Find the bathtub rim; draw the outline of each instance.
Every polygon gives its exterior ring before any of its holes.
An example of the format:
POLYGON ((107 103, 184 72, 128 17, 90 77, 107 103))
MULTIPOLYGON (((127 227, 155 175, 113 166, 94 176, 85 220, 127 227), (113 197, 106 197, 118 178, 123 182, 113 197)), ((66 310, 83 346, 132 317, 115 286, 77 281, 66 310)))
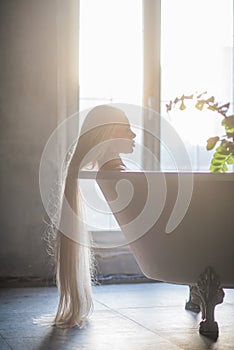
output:
POLYGON ((124 176, 129 177, 133 176, 146 175, 152 176, 153 174, 158 175, 166 174, 164 176, 171 176, 175 175, 188 176, 195 177, 202 181, 234 181, 234 172, 218 173, 207 172, 203 171, 199 172, 179 171, 178 172, 174 171, 162 171, 140 170, 123 170, 119 171, 113 170, 107 170, 100 172, 96 170, 81 170, 78 177, 80 179, 96 179, 98 174, 98 179, 116 179, 121 178, 124 176))

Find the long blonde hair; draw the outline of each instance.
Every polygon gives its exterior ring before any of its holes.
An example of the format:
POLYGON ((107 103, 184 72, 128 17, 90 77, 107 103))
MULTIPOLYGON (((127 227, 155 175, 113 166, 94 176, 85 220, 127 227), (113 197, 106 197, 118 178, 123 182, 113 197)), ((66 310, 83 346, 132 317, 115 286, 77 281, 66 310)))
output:
POLYGON ((102 105, 94 108, 89 112, 82 126, 81 131, 70 162, 67 169, 67 174, 65 180, 61 211, 60 225, 57 231, 56 240, 56 280, 59 291, 59 302, 57 312, 54 321, 54 325, 58 327, 64 328, 76 326, 82 327, 85 323, 92 309, 91 279, 92 273, 92 261, 90 249, 90 240, 88 235, 82 225, 78 179, 79 171, 84 165, 89 164, 93 166, 101 160, 105 151, 102 146, 105 141, 111 139, 117 124, 126 122, 125 114, 120 110, 114 107, 107 105, 102 105), (73 215, 67 215, 69 207, 73 215))

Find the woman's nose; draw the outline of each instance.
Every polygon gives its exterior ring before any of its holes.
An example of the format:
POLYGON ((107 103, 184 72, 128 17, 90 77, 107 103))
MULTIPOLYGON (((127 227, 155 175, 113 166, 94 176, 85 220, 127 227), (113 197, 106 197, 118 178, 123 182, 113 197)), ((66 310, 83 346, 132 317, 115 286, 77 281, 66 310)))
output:
POLYGON ((136 136, 136 135, 131 129, 132 138, 133 140, 136 136))

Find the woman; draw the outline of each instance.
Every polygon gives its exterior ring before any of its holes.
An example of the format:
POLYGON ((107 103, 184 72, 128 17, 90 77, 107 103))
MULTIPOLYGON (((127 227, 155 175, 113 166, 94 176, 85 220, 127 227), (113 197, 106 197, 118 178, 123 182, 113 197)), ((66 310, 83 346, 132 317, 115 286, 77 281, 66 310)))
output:
POLYGON ((120 156, 120 153, 130 153, 133 151, 135 134, 131 130, 128 120, 124 112, 117 108, 106 105, 94 107, 88 114, 82 126, 81 131, 67 170, 67 175, 65 181, 64 193, 61 211, 60 224, 57 234, 56 261, 57 265, 57 272, 56 277, 60 295, 58 308, 54 323, 55 326, 63 328, 77 326, 83 326, 92 308, 91 285, 91 276, 92 274, 90 253, 88 237, 83 229, 81 224, 82 220, 79 220, 81 209, 78 182, 78 175, 80 170, 86 167, 94 168, 100 171, 111 170, 124 170, 125 166, 120 156))

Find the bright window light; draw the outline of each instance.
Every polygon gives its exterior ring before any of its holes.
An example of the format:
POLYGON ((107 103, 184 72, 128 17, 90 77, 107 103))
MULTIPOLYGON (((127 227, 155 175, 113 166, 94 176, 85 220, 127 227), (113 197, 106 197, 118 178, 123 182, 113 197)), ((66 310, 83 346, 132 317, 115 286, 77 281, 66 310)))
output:
MULTIPOLYGON (((220 117, 211 112, 200 112, 190 108, 179 112, 178 108, 166 115, 166 102, 185 95, 207 91, 207 98, 214 95, 218 103, 233 102, 233 0, 162 0, 162 17, 161 78, 161 86, 162 112, 172 123, 184 141, 191 156, 194 170, 208 170, 212 153, 206 151, 206 141, 209 137, 219 135, 222 131, 220 117)), ((171 169, 172 163, 164 149, 162 149, 162 169, 171 169)), ((166 130, 161 130, 164 135, 166 130)), ((233 111, 231 106, 230 113, 233 111)))
POLYGON ((80 60, 79 78, 80 86, 80 108, 81 110, 93 105, 111 102, 120 102, 136 104, 141 104, 142 98, 142 5, 141 0, 80 0, 80 40, 79 44, 80 60))
MULTIPOLYGON (((142 0, 80 0, 80 27, 79 50, 79 83, 80 87, 79 106, 80 112, 100 104, 113 103, 124 103, 142 105, 142 88, 143 84, 142 77, 143 65, 142 61, 143 57, 142 44, 142 0)), ((112 214, 106 209, 104 214, 100 205, 100 201, 104 202, 93 180, 82 180, 81 186, 83 194, 86 199, 92 198, 92 201, 86 201, 85 208, 88 223, 91 223, 90 230, 100 231, 111 230, 119 230, 119 227, 112 214)))

